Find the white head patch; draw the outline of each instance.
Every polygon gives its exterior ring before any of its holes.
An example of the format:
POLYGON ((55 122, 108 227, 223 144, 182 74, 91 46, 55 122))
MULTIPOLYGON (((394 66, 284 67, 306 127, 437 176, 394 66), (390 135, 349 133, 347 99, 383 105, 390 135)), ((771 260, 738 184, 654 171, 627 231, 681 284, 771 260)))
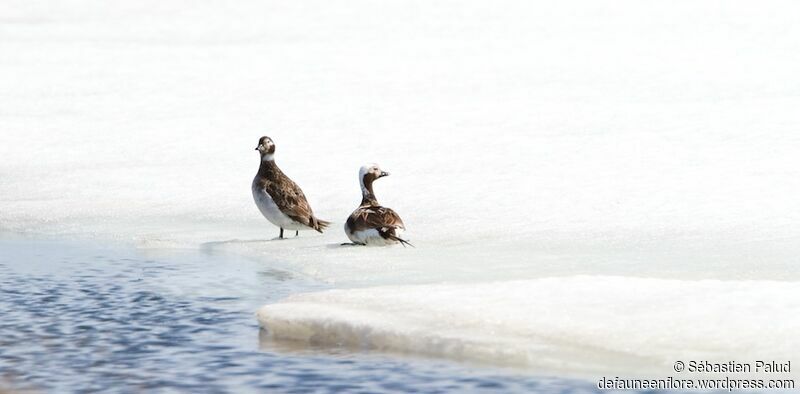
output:
POLYGON ((380 171, 378 164, 374 163, 364 164, 360 169, 359 174, 360 179, 361 177, 362 179, 364 175, 375 170, 380 171))
POLYGON ((359 181, 363 189, 364 185, 363 182, 364 176, 368 173, 378 171, 376 172, 380 172, 380 168, 377 164, 373 163, 363 165, 360 169, 359 174, 359 181))

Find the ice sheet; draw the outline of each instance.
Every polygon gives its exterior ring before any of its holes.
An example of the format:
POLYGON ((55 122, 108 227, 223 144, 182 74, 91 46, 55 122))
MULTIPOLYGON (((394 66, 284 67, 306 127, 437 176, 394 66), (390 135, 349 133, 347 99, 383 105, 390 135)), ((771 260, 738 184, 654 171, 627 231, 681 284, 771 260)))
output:
MULTIPOLYGON (((342 287, 342 300, 369 300, 371 290, 343 290, 352 287, 370 287, 379 298, 393 285, 413 296, 422 309, 396 318, 406 321, 456 305, 474 285, 489 297, 473 299, 478 310, 523 316, 528 300, 537 299, 539 310, 560 314, 556 297, 540 297, 540 283, 558 283, 565 293, 602 292, 591 277, 608 277, 628 292, 656 283, 654 297, 667 297, 670 287, 730 295, 744 280, 785 281, 776 313, 758 317, 780 329, 794 328, 800 248, 800 133, 799 26, 794 2, 628 1, 570 1, 553 3, 460 1, 240 2, 149 0, 135 2, 10 0, 0 4, 0 231, 120 240, 144 247, 186 247, 238 253, 342 287), (250 183, 259 162, 254 148, 260 135, 270 135, 277 143, 276 162, 302 187, 318 217, 335 222, 328 233, 272 243, 278 231, 259 215, 250 196, 250 183), (377 162, 394 175, 375 183, 378 199, 402 215, 415 248, 347 248, 341 225, 360 200, 356 171, 365 162, 377 162), (453 283, 453 292, 431 294, 410 284, 453 283), (517 285, 515 293, 504 291, 511 279, 538 286, 517 285), (718 284, 695 284, 696 279, 726 280, 718 284), (576 275, 591 275, 578 280, 557 279, 576 275)), ((322 310, 345 331, 366 312, 370 330, 384 330, 368 304, 350 311, 325 296, 309 296, 313 303, 295 310, 282 304, 267 307, 270 321, 302 325, 322 310)), ((698 310, 686 302, 672 305, 672 314, 637 335, 615 336, 617 347, 630 347, 646 338, 669 337, 658 358, 677 342, 670 331, 682 312, 698 310)), ((608 334, 591 330, 600 323, 576 298, 571 329, 575 339, 608 334)), ((486 337, 491 329, 455 312, 446 316, 454 326, 469 325, 464 335, 486 337)), ((741 299, 764 300, 767 285, 741 285, 741 299)), ((753 327, 729 334, 759 347, 753 327)), ((599 316, 615 313, 617 297, 593 309, 599 316)), ((520 329, 535 337, 541 327, 522 320, 520 329)), ((735 306, 727 302, 706 306, 714 314, 735 306)), ((597 338, 569 344, 599 346, 597 338)), ((683 342, 683 346, 700 346, 700 339, 683 342)), ((785 348, 800 354, 794 341, 785 348)))
POLYGON ((771 360, 792 360, 800 346, 796 333, 800 326, 800 286, 796 283, 761 281, 688 281, 601 276, 576 276, 570 277, 467 284, 448 284, 376 287, 345 290, 334 290, 292 296, 280 303, 261 307, 257 317, 274 338, 318 345, 342 345, 399 352, 407 352, 582 375, 602 373, 651 373, 650 377, 671 375, 674 361, 707 360, 714 362, 761 360, 768 354, 771 360))

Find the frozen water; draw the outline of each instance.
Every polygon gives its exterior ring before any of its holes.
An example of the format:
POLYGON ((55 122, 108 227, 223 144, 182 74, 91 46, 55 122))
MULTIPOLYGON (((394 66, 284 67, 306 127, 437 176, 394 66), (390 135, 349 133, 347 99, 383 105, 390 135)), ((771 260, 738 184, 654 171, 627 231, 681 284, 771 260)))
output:
MULTIPOLYGON (((630 1, 570 1, 553 3, 460 1, 242 2, 139 1, 133 4, 79 1, 7 1, 0 4, 0 231, 129 241, 143 247, 200 247, 243 254, 341 287, 334 294, 301 296, 303 308, 292 309, 296 299, 262 309, 262 321, 283 321, 346 341, 358 329, 390 330, 379 316, 392 306, 421 308, 396 317, 407 321, 461 304, 477 285, 484 297, 469 297, 475 310, 517 317, 502 327, 524 355, 532 335, 549 330, 540 313, 553 310, 574 340, 561 348, 563 358, 573 346, 613 348, 630 364, 641 354, 624 350, 651 338, 665 339, 651 359, 658 365, 680 346, 703 353, 704 334, 688 340, 689 324, 669 323, 690 311, 703 314, 725 344, 739 340, 777 354, 800 353, 796 340, 781 348, 756 341, 754 326, 738 331, 720 311, 730 307, 782 332, 796 326, 800 214, 800 133, 799 27, 794 2, 630 1), (278 233, 256 210, 248 187, 259 163, 254 144, 265 133, 277 142, 276 162, 302 186, 318 216, 335 223, 324 236, 304 232, 297 240, 266 242, 278 233), (359 201, 357 168, 374 160, 393 175, 375 183, 378 199, 402 215, 415 248, 343 248, 342 223, 359 201), (686 297, 657 323, 610 338, 598 315, 634 320, 636 311, 675 291, 710 294, 718 303, 686 297), (540 293, 541 283, 556 283, 562 298, 540 293), (429 293, 413 284, 436 286, 445 281, 452 291, 429 293), (385 303, 344 306, 373 296, 385 303), (781 301, 763 308, 775 287, 781 301), (589 314, 585 292, 598 296, 589 314), (642 286, 651 290, 648 297, 635 298, 642 286), (608 294, 609 283, 626 296, 608 294), (524 307, 537 298, 535 314, 524 307), (414 295, 407 302, 390 295, 414 295)), ((468 327, 461 335, 492 336, 492 325, 455 310, 442 321, 427 321, 434 334, 442 323, 468 327)), ((728 357, 747 356, 754 348, 720 346, 728 357)), ((399 351, 419 349, 428 340, 422 337, 399 351)), ((543 337, 544 346, 562 345, 543 337)), ((499 351, 489 343, 484 354, 499 351)))
POLYGON ((758 360, 766 353, 776 360, 792 360, 800 346, 796 333, 800 328, 800 304, 796 303, 800 286, 795 282, 746 281, 736 282, 710 280, 690 281, 594 276, 573 277, 464 284, 407 285, 328 291, 291 296, 279 303, 264 306, 259 312, 259 320, 275 338, 318 344, 345 345, 481 361, 499 365, 523 366, 560 374, 649 373, 653 376, 666 376, 676 360, 758 360))

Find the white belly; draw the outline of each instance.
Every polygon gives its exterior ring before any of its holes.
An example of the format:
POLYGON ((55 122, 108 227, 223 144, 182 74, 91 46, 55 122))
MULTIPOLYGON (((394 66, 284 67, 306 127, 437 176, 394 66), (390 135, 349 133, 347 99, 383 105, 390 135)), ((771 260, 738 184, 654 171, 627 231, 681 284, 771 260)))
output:
MULTIPOLYGON (((375 229, 370 229, 352 232, 345 226, 345 231, 351 242, 371 246, 384 246, 398 243, 397 241, 386 239, 380 236, 379 232, 375 229)), ((396 229, 395 231, 396 235, 400 235, 402 229, 396 229)))
POLYGON ((306 230, 311 229, 307 226, 295 221, 282 212, 281 211, 266 191, 260 188, 254 183, 252 187, 252 191, 255 203, 259 210, 266 219, 276 226, 289 230, 306 230))

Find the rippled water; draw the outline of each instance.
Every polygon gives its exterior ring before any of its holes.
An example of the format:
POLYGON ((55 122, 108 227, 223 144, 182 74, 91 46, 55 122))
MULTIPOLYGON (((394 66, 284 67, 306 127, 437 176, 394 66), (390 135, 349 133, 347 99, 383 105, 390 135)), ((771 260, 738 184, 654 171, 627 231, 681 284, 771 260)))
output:
POLYGON ((138 251, 121 247, 22 240, 0 241, 0 386, 50 392, 88 392, 103 391, 126 392, 411 392, 591 392, 591 382, 527 376, 518 371, 501 370, 446 362, 338 349, 293 349, 261 339, 253 313, 260 304, 297 292, 325 287, 290 272, 280 271, 241 258, 188 251, 138 251))

